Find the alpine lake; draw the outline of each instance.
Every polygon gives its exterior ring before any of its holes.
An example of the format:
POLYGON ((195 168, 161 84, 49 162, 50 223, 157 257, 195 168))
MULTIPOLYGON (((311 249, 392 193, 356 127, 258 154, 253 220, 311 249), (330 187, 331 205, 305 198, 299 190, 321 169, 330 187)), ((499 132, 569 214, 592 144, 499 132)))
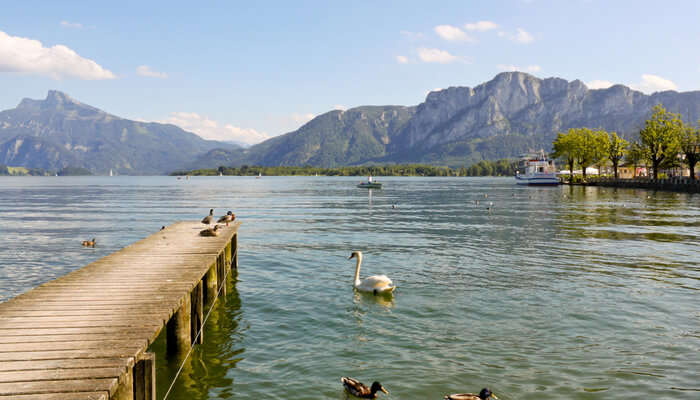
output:
MULTIPOLYGON (((339 377, 350 376, 365 382, 379 381, 391 392, 380 399, 441 399, 445 394, 490 388, 500 399, 700 399, 700 195, 639 190, 585 187, 522 187, 509 178, 374 178, 385 185, 381 190, 358 189, 359 177, 191 177, 0 177, 0 302, 85 265, 180 220, 201 219, 213 207, 217 216, 231 209, 241 222, 238 279, 214 308, 205 328, 205 342, 195 348, 168 399, 346 399, 339 377), (387 274, 398 287, 392 297, 360 294, 352 288, 355 261, 347 259, 354 249, 365 253, 361 275, 387 274), (83 248, 80 241, 96 237, 96 248, 83 248)), ((158 399, 163 397, 180 365, 163 359, 164 342, 160 339, 152 345, 157 354, 158 399)))

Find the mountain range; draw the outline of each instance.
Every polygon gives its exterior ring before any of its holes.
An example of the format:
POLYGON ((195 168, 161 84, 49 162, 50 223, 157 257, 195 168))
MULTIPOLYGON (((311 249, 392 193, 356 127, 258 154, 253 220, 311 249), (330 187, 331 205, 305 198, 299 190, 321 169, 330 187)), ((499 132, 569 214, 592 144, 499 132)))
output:
MULTIPOLYGON (((524 153, 541 149, 549 151, 557 132, 579 127, 602 128, 630 139, 636 139, 654 105, 661 103, 670 111, 682 114, 687 123, 700 120, 700 92, 663 91, 648 95, 622 85, 616 85, 603 89, 590 89, 580 80, 569 81, 558 78, 541 79, 522 72, 503 72, 491 80, 475 87, 451 87, 430 92, 423 103, 416 106, 363 106, 342 111, 334 110, 318 116, 297 130, 245 149, 218 152, 216 161, 225 160, 228 165, 309 165, 325 167, 372 163, 424 163, 455 166, 469 165, 484 159, 516 157, 524 153)), ((198 166, 215 167, 206 153, 194 163, 198 166)))
POLYGON ((52 170, 59 170, 66 167, 84 167, 98 174, 106 174, 111 170, 119 174, 163 174, 186 165, 207 151, 217 148, 228 150, 237 149, 235 145, 203 139, 174 125, 136 121, 120 118, 88 105, 81 103, 58 91, 49 91, 45 100, 23 99, 16 108, 0 112, 0 164, 52 170))
POLYGON ((215 168, 219 166, 262 165, 308 165, 328 167, 374 163, 424 163, 455 166, 468 165, 481 160, 516 157, 525 152, 542 149, 549 151, 557 132, 579 127, 601 128, 616 132, 629 139, 635 139, 654 105, 661 103, 670 111, 682 114, 685 121, 693 123, 700 118, 700 92, 663 91, 648 95, 619 84, 605 89, 590 89, 580 80, 569 81, 558 78, 541 79, 522 72, 505 72, 476 87, 454 87, 430 92, 423 103, 415 106, 362 106, 345 110, 333 110, 316 117, 296 130, 247 148, 221 142, 208 141, 172 125, 133 121, 119 118, 78 102, 60 92, 50 91, 45 100, 23 100, 16 109, 0 112, 0 164, 50 169, 68 166, 85 167, 99 174, 114 168, 115 172, 136 174, 161 173, 179 169, 215 168))

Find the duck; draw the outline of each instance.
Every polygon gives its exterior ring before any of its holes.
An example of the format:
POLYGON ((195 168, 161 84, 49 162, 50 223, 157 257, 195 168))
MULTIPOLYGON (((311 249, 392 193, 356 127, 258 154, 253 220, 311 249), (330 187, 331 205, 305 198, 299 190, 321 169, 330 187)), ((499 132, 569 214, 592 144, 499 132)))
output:
POLYGON ((199 235, 202 236, 209 237, 214 236, 218 236, 218 231, 220 227, 219 225, 216 225, 212 228, 207 228, 201 231, 200 231, 199 235))
POLYGON ((232 213, 232 211, 228 211, 226 215, 223 216, 218 219, 217 223, 226 223, 226 226, 229 226, 229 223, 235 220, 235 214, 232 213))
POLYGON ((94 238, 91 240, 86 240, 82 241, 82 246, 89 247, 94 247, 96 243, 96 239, 94 238))
POLYGON ((495 394, 494 394, 487 388, 483 388, 478 395, 472 394, 470 393, 452 394, 444 396, 444 400, 483 400, 494 399, 498 400, 495 394))
POLYGON ((372 384, 370 388, 359 381, 355 379, 347 377, 341 377, 341 381, 347 391, 351 394, 356 397, 362 398, 373 399, 377 398, 377 392, 381 391, 389 395, 389 393, 379 382, 375 381, 372 384))
POLYGON ((353 251, 348 259, 357 258, 354 280, 354 286, 357 290, 365 292, 370 292, 375 295, 383 293, 391 293, 396 288, 392 281, 385 275, 375 275, 367 277, 360 281, 360 271, 362 259, 363 256, 361 251, 353 251))
POLYGON ((210 211, 209 215, 203 218, 201 222, 204 224, 210 225, 212 222, 214 217, 213 216, 214 210, 212 209, 210 209, 210 211))

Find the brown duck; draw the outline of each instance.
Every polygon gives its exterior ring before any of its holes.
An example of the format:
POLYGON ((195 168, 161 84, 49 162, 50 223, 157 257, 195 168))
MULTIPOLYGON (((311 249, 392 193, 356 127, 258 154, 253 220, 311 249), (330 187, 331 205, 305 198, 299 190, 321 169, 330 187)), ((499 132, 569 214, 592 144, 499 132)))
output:
POLYGON ((208 228, 201 231, 200 231, 199 235, 207 237, 218 236, 218 231, 220 227, 219 225, 216 225, 212 228, 208 228))
POLYGON ((89 247, 94 247, 96 243, 96 239, 94 238, 91 240, 86 240, 82 241, 82 246, 89 247))
POLYGON ((347 377, 342 377, 341 380, 346 390, 351 394, 356 397, 369 399, 373 399, 377 398, 377 392, 381 391, 387 394, 389 393, 380 383, 376 381, 372 383, 371 388, 365 385, 359 381, 355 379, 347 377))
POLYGON ((215 210, 211 209, 209 215, 203 218, 201 222, 208 225, 212 223, 214 218, 213 214, 215 210))
POLYGON ((469 393, 455 394, 446 395, 444 398, 446 400, 478 400, 499 399, 487 388, 483 388, 478 395, 469 393))
POLYGON ((229 223, 235 220, 235 214, 232 213, 232 211, 228 211, 227 214, 219 218, 217 222, 220 223, 225 223, 227 227, 228 225, 229 227, 229 223))

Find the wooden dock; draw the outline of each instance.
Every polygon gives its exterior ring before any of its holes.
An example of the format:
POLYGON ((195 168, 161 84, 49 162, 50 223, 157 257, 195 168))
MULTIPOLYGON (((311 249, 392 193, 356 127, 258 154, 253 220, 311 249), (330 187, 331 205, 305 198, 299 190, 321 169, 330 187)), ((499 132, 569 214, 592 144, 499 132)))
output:
POLYGON ((186 221, 176 223, 144 239, 73 272, 35 288, 0 305, 0 400, 44 400, 155 399, 155 356, 147 351, 149 345, 166 329, 167 352, 182 356, 188 351, 202 325, 205 310, 212 304, 220 290, 226 291, 225 278, 230 270, 238 268, 237 239, 239 221, 224 228, 217 237, 201 237, 197 234, 205 227, 199 222, 186 221))

